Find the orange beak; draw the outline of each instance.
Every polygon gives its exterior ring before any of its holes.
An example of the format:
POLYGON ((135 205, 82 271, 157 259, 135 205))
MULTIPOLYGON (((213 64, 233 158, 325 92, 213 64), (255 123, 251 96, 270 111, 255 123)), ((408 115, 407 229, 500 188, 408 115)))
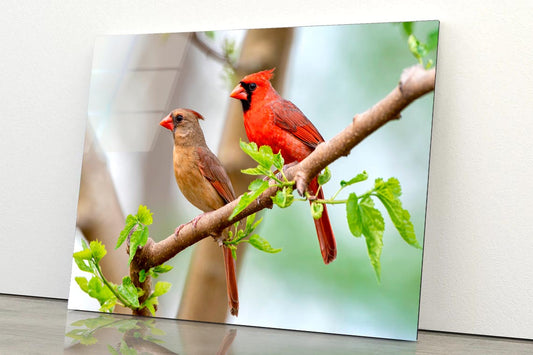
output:
POLYGON ((171 131, 175 130, 174 129, 173 121, 171 116, 170 114, 166 116, 159 124, 164 127, 170 130, 171 131))
POLYGON ((230 95, 230 97, 241 100, 246 100, 248 99, 247 94, 245 90, 242 86, 241 84, 238 84, 233 90, 230 95))

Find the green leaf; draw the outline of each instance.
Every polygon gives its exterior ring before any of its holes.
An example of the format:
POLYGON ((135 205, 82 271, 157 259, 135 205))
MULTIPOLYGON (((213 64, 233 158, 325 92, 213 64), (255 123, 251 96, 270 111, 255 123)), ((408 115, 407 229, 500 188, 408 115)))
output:
POLYGON ((258 154, 257 158, 258 156, 259 160, 255 160, 260 163, 260 165, 266 168, 270 168, 274 163, 275 157, 274 159, 274 154, 271 147, 267 145, 264 145, 259 147, 258 154))
POLYGON ((256 214, 254 213, 253 213, 246 218, 246 223, 245 227, 244 234, 251 232, 255 227, 254 221, 255 221, 256 214))
POLYGON ((153 268, 153 273, 155 274, 159 274, 166 273, 172 270, 173 268, 173 267, 169 265, 162 264, 153 268))
POLYGON ((215 37, 215 32, 213 31, 204 31, 204 33, 206 36, 207 37, 211 39, 214 39, 215 37))
POLYGON ((147 274, 145 270, 143 268, 139 273, 139 282, 143 283, 144 282, 145 282, 147 274))
POLYGON ((107 252, 104 245, 101 242, 97 240, 95 241, 91 241, 90 244, 90 249, 92 253, 92 256, 96 263, 97 263, 105 256, 107 252))
POLYGON ((368 254, 378 280, 379 282, 381 275, 381 271, 380 258, 383 246, 384 221, 380 211, 375 208, 373 200, 367 196, 360 201, 359 208, 363 223, 362 222, 363 227, 362 231, 366 241, 368 254))
POLYGON ((250 156, 251 156, 257 153, 258 151, 258 147, 256 143, 254 142, 250 142, 248 143, 244 141, 240 140, 239 144, 241 149, 242 150, 247 154, 250 156))
POLYGON ((172 286, 171 283, 162 281, 160 281, 155 284, 154 291, 151 296, 156 297, 158 297, 168 292, 172 286))
POLYGON ((150 311, 152 315, 155 315, 155 305, 158 305, 158 301, 157 297, 158 297, 168 292, 172 285, 168 282, 157 282, 154 288, 154 292, 145 300, 141 306, 141 308, 147 307, 149 311, 150 311))
POLYGON ((88 280, 84 277, 75 277, 75 280, 79 286, 81 290, 87 293, 88 293, 88 280))
POLYGON ((364 172, 360 173, 355 177, 348 181, 346 181, 342 180, 340 183, 341 187, 345 187, 353 184, 367 180, 368 176, 368 175, 366 171, 362 171, 364 172))
POLYGON ((409 49, 411 52, 413 54, 420 64, 424 64, 423 63, 422 59, 427 55, 427 48, 425 44, 421 42, 412 34, 411 34, 408 39, 408 45, 409 49))
POLYGON ((351 193, 348 198, 346 205, 347 220, 350 231, 355 237, 361 237, 363 231, 362 218, 360 213, 357 195, 355 193, 351 193))
POLYGON ((241 171, 243 174, 252 175, 263 175, 268 176, 271 174, 271 170, 265 168, 261 166, 257 166, 259 167, 241 170, 241 171))
POLYGON ((251 197, 249 193, 244 193, 246 194, 243 194, 239 201, 237 205, 228 219, 229 220, 233 219, 236 216, 246 208, 254 199, 252 198, 251 197))
POLYGON ((90 266, 82 259, 79 259, 75 257, 74 260, 78 267, 81 271, 90 272, 92 272, 92 270, 90 266))
POLYGON ((284 159, 281 154, 281 152, 279 152, 272 157, 274 157, 273 162, 274 167, 280 171, 282 171, 284 164, 284 159))
POLYGON ((251 192, 261 191, 261 192, 268 188, 268 182, 264 180, 260 179, 254 179, 249 185, 249 187, 248 187, 251 192))
POLYGON ((236 238, 234 240, 234 244, 238 244, 238 242, 252 233, 262 221, 262 217, 257 221, 255 221, 256 214, 255 213, 250 215, 246 218, 246 224, 244 230, 240 229, 238 229, 238 225, 236 226, 237 232, 236 238))
POLYGON ((230 251, 231 249, 232 257, 235 259, 233 260, 237 260, 236 249, 236 247, 232 246, 230 246, 230 251))
POLYGON ((385 182, 381 179, 380 178, 376 179, 375 183, 375 187, 378 188, 382 186, 385 186, 395 197, 399 197, 402 193, 401 186, 399 182, 396 178, 392 177, 385 182))
POLYGON ((137 216, 139 222, 146 226, 151 224, 153 223, 153 219, 152 214, 149 209, 145 206, 143 205, 139 205, 137 216))
POLYGON ((142 238, 142 230, 138 229, 136 229, 131 235, 130 240, 130 244, 129 257, 128 264, 130 264, 133 259, 140 244, 140 242, 142 238))
POLYGON ((130 249, 129 264, 130 264, 134 257, 139 246, 140 247, 141 247, 145 245, 148 239, 149 232, 147 226, 144 226, 142 229, 138 229, 134 232, 133 233, 130 238, 130 249))
POLYGON ((293 191, 291 187, 284 186, 282 189, 277 191, 275 196, 271 197, 274 203, 280 207, 280 208, 284 208, 288 207, 292 204, 294 200, 294 196, 292 193, 293 191))
MULTIPOLYGON (((252 226, 250 230, 250 232, 251 232, 256 229, 261 222, 262 222, 263 218, 262 216, 259 220, 255 221, 255 222, 252 226)), ((255 219, 255 215, 254 213, 254 217, 255 219)))
POLYGON ((327 183, 331 178, 331 172, 329 168, 330 167, 326 167, 322 173, 318 175, 318 181, 319 185, 323 185, 327 183))
POLYGON ((241 140, 240 145, 241 149, 253 159, 261 166, 268 169, 273 165, 274 159, 274 155, 271 148, 268 146, 262 146, 258 148, 256 143, 254 142, 247 143, 241 140))
POLYGON ((137 218, 130 214, 130 215, 127 216, 126 220, 126 224, 124 228, 120 233, 115 249, 118 249, 123 243, 126 239, 130 233, 131 229, 135 227, 138 223, 137 218))
POLYGON ((137 289, 129 276, 125 276, 122 281, 122 284, 117 287, 117 292, 131 305, 136 308, 139 308, 139 304, 138 295, 137 289))
POLYGON ((145 225, 142 230, 141 238, 140 242, 140 246, 144 246, 147 243, 149 235, 149 230, 148 226, 145 225))
POLYGON ((101 279, 95 276, 94 275, 88 283, 87 289, 87 293, 93 298, 97 299, 101 305, 105 304, 109 299, 115 299, 115 296, 109 288, 105 285, 103 283, 101 279))
POLYGON ((76 252, 73 255, 74 259, 78 261, 86 260, 90 260, 92 257, 92 251, 89 249, 84 249, 84 250, 76 252))
POLYGON ((324 209, 324 205, 321 203, 314 201, 313 201, 310 206, 312 215, 315 220, 319 219, 323 216, 322 215, 324 209))
POLYGON ((145 307, 149 310, 153 317, 154 315, 155 317, 155 305, 158 305, 158 302, 157 297, 150 297, 144 301, 141 307, 143 308, 145 307))
POLYGON ((407 210, 403 209, 401 201, 399 197, 401 194, 401 187, 399 181, 395 178, 391 178, 385 182, 381 179, 376 179, 375 184, 375 191, 376 195, 385 207, 393 223, 401 236, 409 245, 421 249, 421 247, 416 238, 413 225, 410 219, 410 215, 407 210))
POLYGON ((111 312, 116 304, 117 303, 117 299, 115 298, 111 298, 107 300, 106 300, 101 306, 99 310, 102 312, 111 312))
POLYGON ((405 33, 405 34, 410 35, 413 33, 413 22, 403 22, 402 25, 403 29, 405 33))
POLYGON ((229 218, 231 220, 241 212, 262 193, 266 190, 269 186, 268 182, 260 179, 256 179, 250 183, 249 188, 250 192, 245 193, 243 194, 233 212, 229 218))
POLYGON ((120 355, 120 353, 110 345, 108 343, 107 347, 109 352, 113 355, 120 355))
POLYGON ((268 241, 256 234, 253 234, 248 240, 248 241, 251 245, 260 250, 269 253, 277 253, 281 251, 282 249, 280 248, 276 249, 271 247, 271 246, 268 241))
POLYGON ((229 245, 237 245, 241 240, 247 236, 247 232, 246 234, 245 231, 238 229, 235 237, 233 240, 232 239, 230 244, 226 244, 229 245))

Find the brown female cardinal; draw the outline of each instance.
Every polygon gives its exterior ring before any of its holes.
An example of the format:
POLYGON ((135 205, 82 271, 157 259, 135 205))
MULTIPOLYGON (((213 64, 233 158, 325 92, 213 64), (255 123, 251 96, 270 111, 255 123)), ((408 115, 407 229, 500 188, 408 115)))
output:
MULTIPOLYGON (((251 74, 244 77, 231 93, 231 97, 240 100, 242 104, 245 128, 249 140, 260 146, 269 145, 275 153, 280 151, 287 164, 296 161, 301 161, 311 153, 319 143, 324 142, 323 138, 315 127, 298 108, 291 102, 282 98, 272 86, 270 82, 274 69, 251 74)), ((336 258, 336 243, 325 205, 320 219, 314 220, 323 259, 326 265, 336 258)), ((320 199, 324 198, 322 188, 317 195, 318 185, 317 179, 315 177, 309 184, 309 191, 320 199)))
MULTIPOLYGON (((160 122, 160 125, 170 130, 173 134, 174 141, 173 156, 173 161, 175 177, 178 186, 189 202, 204 212, 212 211, 219 208, 235 199, 235 194, 230 180, 224 168, 219 160, 208 148, 198 120, 203 118, 200 114, 192 110, 180 108, 174 110, 160 122)), ((228 300, 231 314, 237 316, 239 307, 237 283, 236 279, 235 262, 228 247, 223 246, 224 261, 225 265, 228 300)))

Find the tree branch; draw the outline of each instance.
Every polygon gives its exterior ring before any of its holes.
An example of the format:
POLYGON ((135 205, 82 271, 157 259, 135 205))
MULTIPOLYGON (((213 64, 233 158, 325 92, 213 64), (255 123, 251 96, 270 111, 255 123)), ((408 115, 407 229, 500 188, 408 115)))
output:
POLYGON ((201 50, 208 55, 220 62, 224 64, 229 64, 231 63, 227 63, 227 57, 223 54, 225 53, 220 52, 207 43, 201 38, 197 32, 193 32, 192 35, 192 42, 198 46, 200 50, 201 50))
POLYGON ((429 92, 434 90, 435 84, 435 68, 426 71, 419 65, 407 68, 403 72, 398 86, 383 99, 367 111, 354 117, 352 123, 329 141, 319 145, 312 154, 311 154, 299 164, 290 170, 294 175, 289 177, 290 172, 287 178, 295 180, 298 191, 302 194, 312 178, 319 174, 321 170, 342 156, 347 156, 353 148, 369 135, 389 121, 400 118, 400 112, 413 101, 429 92))
MULTIPOLYGON (((285 172, 288 179, 296 181, 297 190, 302 194, 307 188, 309 181, 328 165, 343 156, 347 156, 354 147, 373 132, 391 120, 399 118, 401 111, 416 99, 434 90, 435 84, 435 69, 424 70, 422 66, 419 65, 404 69, 397 87, 383 99, 367 111, 354 117, 350 125, 330 140, 319 145, 306 159, 288 168, 285 172)), ((194 224, 190 222, 185 225, 176 233, 157 243, 150 239, 147 244, 138 251, 135 256, 136 265, 145 269, 159 265, 174 257, 177 253, 211 235, 216 235, 237 221, 263 209, 272 207, 273 203, 271 197, 275 196, 278 187, 273 187, 268 189, 243 211, 232 220, 227 220, 238 203, 239 198, 215 211, 203 214, 194 224)))

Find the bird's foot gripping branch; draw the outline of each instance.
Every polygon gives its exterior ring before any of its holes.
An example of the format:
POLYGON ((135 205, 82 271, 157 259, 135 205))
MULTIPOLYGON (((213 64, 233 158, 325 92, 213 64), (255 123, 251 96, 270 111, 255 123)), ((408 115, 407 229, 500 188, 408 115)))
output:
MULTIPOLYGON (((368 179, 368 173, 364 171, 347 181, 341 180, 339 189, 329 198, 319 198, 319 194, 325 184, 331 180, 331 171, 327 166, 318 177, 318 191, 313 195, 306 191, 303 198, 293 196, 295 182, 288 180, 283 169, 284 160, 280 153, 274 154, 269 146, 258 147, 255 143, 246 143, 241 140, 240 145, 242 150, 258 163, 257 167, 241 171, 246 174, 267 176, 270 180, 256 179, 249 186, 249 191, 241 197, 230 218, 237 216, 270 187, 274 186, 278 188, 276 194, 271 197, 273 203, 281 208, 287 208, 295 201, 310 201, 311 216, 316 220, 321 218, 326 204, 345 204, 347 223, 352 234, 357 237, 365 236, 368 254, 378 280, 380 280, 381 272, 380 260, 383 244, 383 236, 385 225, 382 214, 375 206, 373 198, 377 198, 383 204, 389 215, 391 220, 404 241, 416 248, 421 248, 415 235, 409 212, 403 208, 400 198, 401 194, 401 187, 399 181, 395 178, 390 178, 385 182, 381 177, 375 180, 374 187, 364 193, 358 194, 351 192, 347 198, 343 199, 336 198, 345 188, 368 179), (272 170, 278 170, 280 174, 275 174, 272 170)), ((250 234, 259 222, 253 224, 253 219, 247 220, 246 227, 241 239, 245 237, 245 232, 250 234)), ((281 249, 272 249, 266 240, 265 251, 272 250, 278 251, 281 249)))

